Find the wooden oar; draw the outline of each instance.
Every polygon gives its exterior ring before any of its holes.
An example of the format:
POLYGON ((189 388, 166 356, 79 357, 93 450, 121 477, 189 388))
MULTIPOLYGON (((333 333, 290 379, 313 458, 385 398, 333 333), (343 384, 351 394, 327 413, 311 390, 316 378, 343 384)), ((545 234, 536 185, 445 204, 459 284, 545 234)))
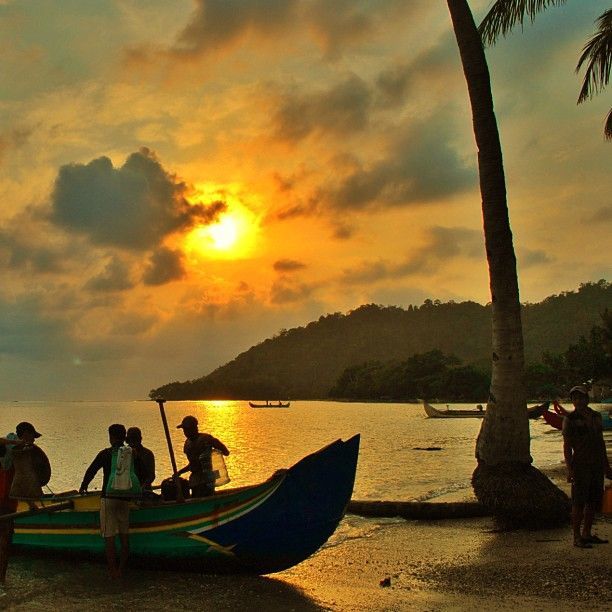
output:
POLYGON ((71 509, 74 505, 72 499, 55 504, 34 508, 24 511, 16 512, 0 515, 0 522, 13 520, 19 518, 32 516, 42 514, 51 513, 67 509, 71 509))
POLYGON ((158 404, 163 425, 173 471, 173 476, 176 489, 176 499, 177 503, 181 503, 185 501, 180 481, 178 477, 176 463, 171 440, 164 407, 165 399, 154 399, 158 404))

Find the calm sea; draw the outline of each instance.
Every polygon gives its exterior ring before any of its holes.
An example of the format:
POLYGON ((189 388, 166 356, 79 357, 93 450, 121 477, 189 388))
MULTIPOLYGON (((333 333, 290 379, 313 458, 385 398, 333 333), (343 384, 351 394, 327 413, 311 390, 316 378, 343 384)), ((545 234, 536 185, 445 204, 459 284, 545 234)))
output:
MULTIPOLYGON (((290 466, 301 458, 338 438, 345 439, 359 432, 363 437, 353 498, 362 499, 432 499, 454 491, 469 490, 469 480, 475 466, 474 443, 480 427, 480 419, 428 419, 419 404, 344 403, 317 401, 294 401, 288 409, 251 409, 245 401, 198 401, 193 402, 166 402, 166 411, 178 466, 184 466, 182 430, 175 428, 184 415, 193 414, 199 419, 201 431, 206 431, 221 439, 232 452, 226 460, 232 482, 227 486, 241 486, 266 479, 278 468, 290 466), (418 450, 428 447, 440 447, 437 451, 418 450)), ((114 423, 140 427, 143 433, 143 443, 156 454, 158 482, 171 474, 169 455, 157 404, 153 402, 76 402, 0 402, 0 433, 12 432, 19 421, 30 421, 44 435, 37 441, 50 458, 53 474, 49 486, 55 492, 78 488, 85 470, 97 452, 108 445, 107 426, 114 423)), ((563 458, 561 435, 542 420, 530 421, 532 455, 536 466, 543 468, 561 464, 563 458)), ((100 488, 101 474, 89 488, 100 488)), ((466 405, 450 404, 450 408, 466 408, 466 405)), ((606 432, 609 445, 612 432, 606 432)))

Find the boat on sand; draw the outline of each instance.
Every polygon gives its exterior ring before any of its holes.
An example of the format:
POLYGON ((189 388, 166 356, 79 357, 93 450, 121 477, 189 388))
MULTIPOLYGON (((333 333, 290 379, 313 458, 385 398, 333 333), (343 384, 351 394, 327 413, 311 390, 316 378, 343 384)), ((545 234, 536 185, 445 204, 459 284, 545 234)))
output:
MULTIPOLYGON (((241 572, 263 574, 280 571, 295 565, 310 556, 330 537, 343 517, 352 494, 358 457, 360 436, 356 435, 346 441, 338 440, 316 452, 305 457, 288 469, 278 471, 266 481, 249 486, 221 491, 210 497, 183 501, 139 500, 131 502, 130 519, 130 555, 133 562, 157 568, 182 569, 210 572, 241 572)), ((104 557, 104 540, 100 535, 99 518, 100 492, 81 495, 51 496, 37 500, 33 511, 26 503, 17 509, 25 511, 14 519, 15 532, 13 542, 16 548, 39 554, 104 557)))

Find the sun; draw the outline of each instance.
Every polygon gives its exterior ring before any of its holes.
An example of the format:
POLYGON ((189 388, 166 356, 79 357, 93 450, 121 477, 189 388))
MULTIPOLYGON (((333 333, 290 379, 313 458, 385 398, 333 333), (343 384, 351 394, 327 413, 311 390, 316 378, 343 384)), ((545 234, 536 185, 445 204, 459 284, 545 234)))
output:
POLYGON ((190 257, 196 260, 204 258, 211 259, 241 259, 247 257, 253 250, 258 225, 254 214, 244 206, 234 203, 228 203, 228 210, 220 215, 216 222, 206 225, 200 225, 196 227, 185 237, 184 250, 190 257))
POLYGON ((229 250, 236 244, 238 237, 238 225, 236 219, 230 215, 224 215, 218 222, 211 225, 206 228, 212 242, 212 246, 216 249, 223 251, 229 250))

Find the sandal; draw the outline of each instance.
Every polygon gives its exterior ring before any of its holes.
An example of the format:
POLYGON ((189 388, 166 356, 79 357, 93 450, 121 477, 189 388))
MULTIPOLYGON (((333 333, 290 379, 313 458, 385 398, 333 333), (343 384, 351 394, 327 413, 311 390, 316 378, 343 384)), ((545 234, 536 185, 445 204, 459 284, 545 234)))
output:
POLYGON ((600 538, 596 535, 591 535, 591 536, 583 538, 582 537, 583 541, 592 544, 607 544, 608 540, 600 538))
POLYGON ((592 545, 584 539, 583 538, 579 538, 574 540, 574 546, 580 548, 587 549, 591 549, 592 545))

